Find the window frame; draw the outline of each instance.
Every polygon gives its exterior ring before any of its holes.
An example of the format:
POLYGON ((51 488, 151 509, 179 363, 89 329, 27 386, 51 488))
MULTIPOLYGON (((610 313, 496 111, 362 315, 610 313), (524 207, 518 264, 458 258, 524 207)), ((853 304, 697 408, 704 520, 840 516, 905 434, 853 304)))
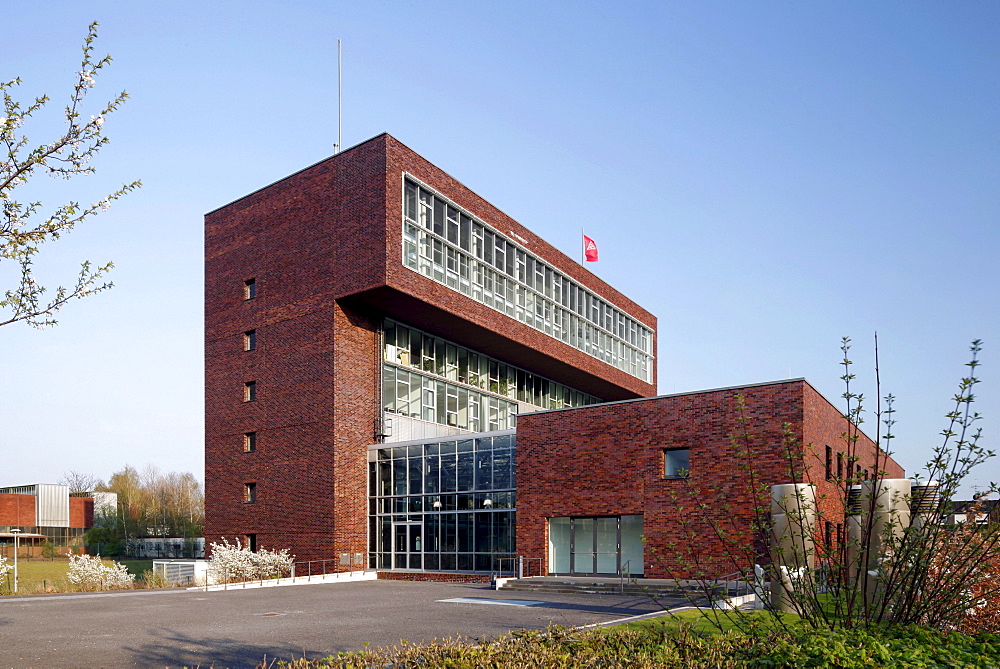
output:
POLYGON ((244 345, 243 350, 247 352, 256 350, 256 330, 254 329, 243 332, 243 341, 244 345))
POLYGON ((688 447, 671 447, 661 449, 662 458, 661 463, 661 475, 664 480, 682 480, 690 478, 690 459, 691 449, 688 447), (670 471, 675 473, 668 473, 668 466, 672 464, 676 465, 676 463, 671 463, 670 453, 678 453, 682 452, 687 453, 687 468, 673 466, 670 471))
POLYGON ((244 485, 244 504, 252 504, 257 502, 257 482, 246 482, 244 485))
POLYGON ((257 400, 257 380, 252 380, 244 382, 244 402, 252 402, 257 400))
POLYGON ((253 299, 257 296, 256 283, 256 278, 249 278, 244 281, 243 296, 244 301, 253 299))
POLYGON ((256 451, 257 435, 256 431, 252 431, 243 433, 244 441, 244 453, 251 453, 256 451))

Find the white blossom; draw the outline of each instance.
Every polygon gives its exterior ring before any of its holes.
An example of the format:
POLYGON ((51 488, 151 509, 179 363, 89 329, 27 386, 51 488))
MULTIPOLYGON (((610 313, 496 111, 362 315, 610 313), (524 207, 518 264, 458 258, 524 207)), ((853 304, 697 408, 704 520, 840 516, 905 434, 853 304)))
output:
POLYGON ((124 565, 113 561, 110 566, 104 565, 99 556, 75 555, 70 554, 69 559, 68 581, 82 590, 95 590, 128 589, 133 587, 135 576, 129 573, 124 565))
POLYGON ((290 572, 295 558, 285 548, 278 551, 263 549, 253 552, 248 547, 242 546, 240 540, 236 539, 235 544, 231 544, 224 537, 222 543, 211 543, 212 556, 208 566, 210 579, 217 583, 223 583, 262 579, 276 578, 290 572))

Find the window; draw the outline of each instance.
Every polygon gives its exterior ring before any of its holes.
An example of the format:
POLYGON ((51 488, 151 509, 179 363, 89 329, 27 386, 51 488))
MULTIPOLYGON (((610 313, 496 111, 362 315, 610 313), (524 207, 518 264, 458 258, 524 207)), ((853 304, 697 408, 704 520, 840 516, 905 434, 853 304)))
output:
POLYGON ((683 448, 683 449, 663 449, 664 474, 664 478, 673 479, 687 478, 689 476, 690 464, 690 449, 683 448))
POLYGON ((247 381, 244 385, 244 401, 247 402, 256 400, 256 391, 257 381, 247 381))
POLYGON ((256 534, 245 534, 244 537, 244 544, 250 552, 257 552, 257 547, 256 534))
POLYGON ((249 432, 244 434, 244 452, 254 452, 256 449, 256 432, 249 432))
POLYGON ((832 451, 831 447, 827 446, 825 448, 825 479, 829 481, 833 480, 833 474, 832 455, 832 451))
POLYGON ((256 288, 255 279, 251 278, 244 281, 244 300, 252 299, 256 297, 256 288))
POLYGON ((256 346, 256 330, 251 330, 244 333, 244 351, 250 351, 255 350, 256 346))
POLYGON ((245 483, 244 490, 244 503, 252 503, 256 502, 256 488, 257 484, 254 482, 250 483, 245 483))
POLYGON ((838 481, 843 480, 843 474, 844 470, 843 465, 844 465, 842 453, 838 453, 836 458, 837 462, 837 475, 836 477, 838 481))

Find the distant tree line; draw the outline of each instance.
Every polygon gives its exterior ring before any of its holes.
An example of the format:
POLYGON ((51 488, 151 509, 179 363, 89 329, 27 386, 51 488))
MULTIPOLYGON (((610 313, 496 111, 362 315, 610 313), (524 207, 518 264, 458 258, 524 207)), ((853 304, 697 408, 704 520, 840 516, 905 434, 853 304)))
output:
POLYGON ((123 554, 128 552, 129 542, 142 537, 172 537, 193 538, 202 536, 204 529, 204 495, 201 482, 191 473, 163 472, 150 464, 141 471, 127 464, 123 469, 112 474, 107 482, 93 476, 72 471, 66 473, 59 482, 70 487, 70 495, 79 496, 95 492, 108 492, 117 494, 117 507, 108 509, 99 504, 95 507, 95 524, 86 534, 87 546, 102 545, 104 554, 123 554))

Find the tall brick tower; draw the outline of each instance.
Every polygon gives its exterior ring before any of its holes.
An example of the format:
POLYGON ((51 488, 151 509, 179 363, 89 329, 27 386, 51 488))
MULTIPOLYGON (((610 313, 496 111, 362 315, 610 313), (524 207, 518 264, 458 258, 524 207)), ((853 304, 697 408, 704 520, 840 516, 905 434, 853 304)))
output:
POLYGON ((427 435, 454 435, 512 428, 518 413, 654 395, 656 318, 389 135, 380 135, 207 214, 205 222, 206 541, 237 538, 267 548, 289 548, 301 561, 368 552, 368 450, 371 445, 427 435))

